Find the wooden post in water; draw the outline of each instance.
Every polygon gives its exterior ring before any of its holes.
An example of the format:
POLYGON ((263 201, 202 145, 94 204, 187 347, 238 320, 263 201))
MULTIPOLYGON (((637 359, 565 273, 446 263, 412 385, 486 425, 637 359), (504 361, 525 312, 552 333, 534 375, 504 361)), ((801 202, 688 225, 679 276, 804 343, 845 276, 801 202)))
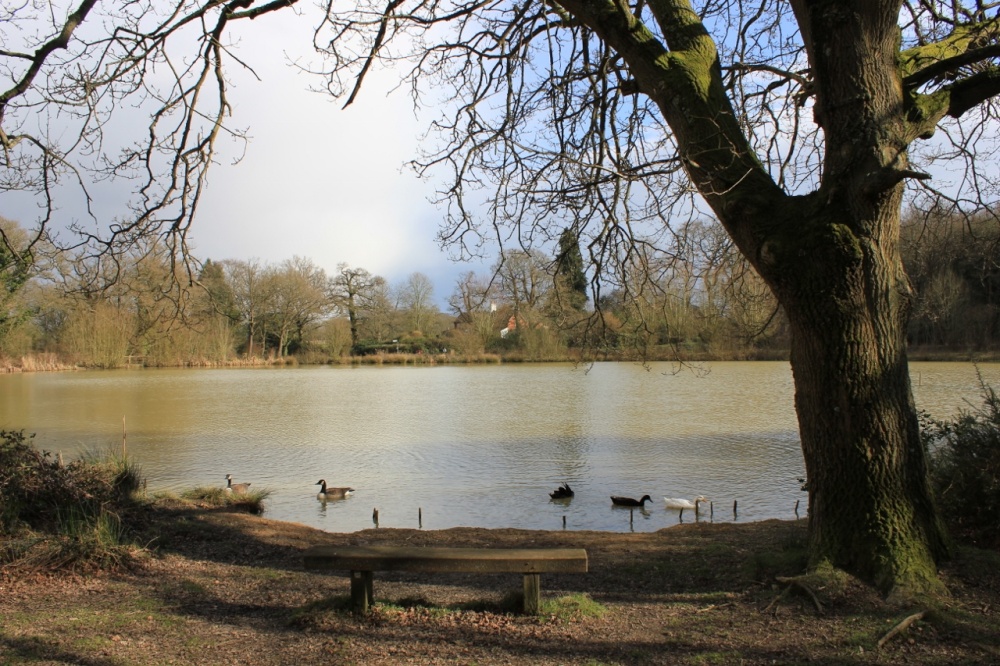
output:
POLYGON ((418 528, 422 528, 422 508, 418 506, 418 528))
POLYGON ((372 519, 375 526, 377 529, 379 526, 379 513, 377 508, 374 508, 373 511, 372 519))
POLYGON ((679 511, 679 522, 683 522, 683 515, 684 509, 682 506, 679 511))
POLYGON ((735 499, 733 505, 733 510, 734 519, 735 521, 738 517, 737 506, 737 502, 735 499))
POLYGON ((798 512, 800 500, 796 500, 794 510, 794 512, 797 518, 799 517, 799 510, 798 512))
POLYGON ((566 517, 564 514, 562 517, 562 526, 565 531, 567 523, 566 517))
POLYGON ((710 502, 710 519, 714 519, 714 502, 710 502))

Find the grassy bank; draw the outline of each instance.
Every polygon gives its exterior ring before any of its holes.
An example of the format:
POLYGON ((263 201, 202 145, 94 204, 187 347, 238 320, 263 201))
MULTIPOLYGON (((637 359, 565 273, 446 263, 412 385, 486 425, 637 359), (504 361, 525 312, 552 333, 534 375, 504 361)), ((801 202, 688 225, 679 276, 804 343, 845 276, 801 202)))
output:
POLYGON ((82 573, 5 567, 0 575, 0 663, 7 664, 353 664, 608 664, 994 664, 1000 660, 1000 556, 994 552, 962 549, 942 573, 953 595, 934 607, 897 607, 886 604, 871 589, 846 576, 817 580, 794 579, 804 568, 805 522, 772 521, 746 524, 689 524, 646 534, 461 528, 438 531, 376 529, 338 535, 221 509, 203 501, 163 498, 143 504, 132 537, 144 546, 128 566, 82 573), (403 544, 411 545, 497 547, 584 547, 589 552, 589 574, 541 577, 545 614, 533 618, 511 612, 511 593, 520 587, 519 575, 375 575, 376 606, 371 616, 357 617, 346 611, 350 584, 346 574, 320 575, 302 570, 302 550, 316 544, 403 544), (921 612, 908 628, 894 635, 893 627, 921 612))

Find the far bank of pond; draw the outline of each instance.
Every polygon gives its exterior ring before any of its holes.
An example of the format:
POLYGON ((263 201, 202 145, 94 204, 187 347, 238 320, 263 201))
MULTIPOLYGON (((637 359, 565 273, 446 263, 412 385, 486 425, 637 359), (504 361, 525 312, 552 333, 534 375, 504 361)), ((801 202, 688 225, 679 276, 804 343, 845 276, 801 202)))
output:
MULTIPOLYGON (((559 358, 529 358, 520 353, 498 354, 487 353, 471 355, 448 353, 432 354, 380 353, 363 356, 345 356, 333 358, 317 354, 301 356, 236 357, 223 361, 211 361, 204 359, 179 359, 175 363, 150 365, 142 356, 127 356, 116 368, 90 368, 74 364, 71 360, 54 353, 42 353, 15 358, 0 356, 0 373, 59 371, 91 369, 130 369, 138 367, 221 368, 270 367, 388 365, 467 365, 517 363, 665 362, 676 363, 788 361, 788 351, 783 349, 747 350, 737 353, 725 350, 713 351, 688 349, 683 351, 668 347, 655 347, 646 356, 625 351, 588 354, 575 350, 559 358)), ((909 347, 908 354, 910 362, 1000 363, 1000 350, 974 350, 927 346, 909 347)))

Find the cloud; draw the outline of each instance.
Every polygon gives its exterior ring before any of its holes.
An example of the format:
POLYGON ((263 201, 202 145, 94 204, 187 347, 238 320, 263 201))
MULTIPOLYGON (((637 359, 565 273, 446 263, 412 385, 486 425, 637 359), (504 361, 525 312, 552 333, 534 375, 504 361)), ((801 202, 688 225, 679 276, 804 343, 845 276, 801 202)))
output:
POLYGON ((434 183, 421 180, 404 165, 418 154, 418 137, 424 127, 403 90, 388 94, 397 81, 393 73, 373 71, 356 101, 345 109, 328 95, 309 91, 323 82, 288 65, 288 59, 309 58, 303 47, 310 44, 311 34, 308 18, 289 14, 246 36, 242 54, 262 80, 258 82, 244 74, 229 95, 234 107, 232 124, 247 129, 252 139, 242 160, 233 166, 224 162, 236 156, 235 147, 212 172, 193 233, 197 255, 216 259, 253 257, 276 262, 298 255, 308 257, 332 274, 339 262, 366 269, 395 283, 419 270, 435 281, 435 299, 443 305, 459 274, 483 268, 478 265, 459 265, 450 261, 434 240, 442 214, 429 200, 435 195, 434 183))

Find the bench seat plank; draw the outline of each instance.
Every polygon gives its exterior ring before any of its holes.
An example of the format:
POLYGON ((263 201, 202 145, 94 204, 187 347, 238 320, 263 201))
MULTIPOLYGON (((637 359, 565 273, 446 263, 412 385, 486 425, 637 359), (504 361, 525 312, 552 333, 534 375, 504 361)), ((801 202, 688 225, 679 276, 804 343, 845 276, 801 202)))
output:
POLYGON ((361 571, 453 572, 464 573, 587 573, 587 552, 583 549, 529 549, 450 548, 399 546, 316 546, 308 549, 304 556, 305 569, 331 569, 361 571))
POLYGON ((351 603, 356 611, 366 613, 373 602, 373 571, 484 573, 519 573, 524 575, 524 611, 534 615, 540 610, 540 573, 586 573, 588 569, 587 552, 583 549, 556 549, 550 548, 524 549, 452 548, 399 546, 313 546, 304 553, 304 567, 310 570, 351 570, 351 603))

